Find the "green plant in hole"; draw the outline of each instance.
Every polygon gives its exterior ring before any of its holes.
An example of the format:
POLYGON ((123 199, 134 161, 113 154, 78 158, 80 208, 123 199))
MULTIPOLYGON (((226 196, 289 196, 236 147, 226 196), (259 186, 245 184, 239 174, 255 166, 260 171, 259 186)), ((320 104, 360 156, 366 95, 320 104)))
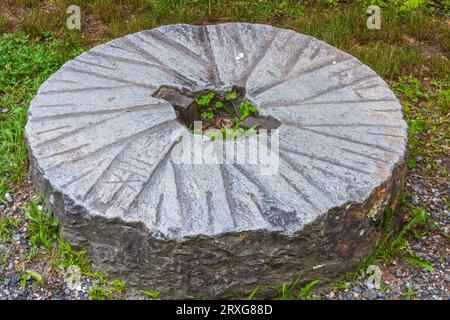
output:
POLYGON ((226 140, 231 140, 235 141, 242 138, 253 135, 258 133, 258 127, 255 125, 250 128, 246 129, 239 127, 231 129, 230 128, 226 129, 222 129, 218 132, 216 131, 211 132, 213 133, 207 133, 207 135, 213 142, 217 139, 226 140))
POLYGON ((207 128, 211 126, 219 130, 221 133, 214 132, 207 135, 213 140, 215 140, 219 138, 223 140, 235 140, 242 137, 258 133, 258 126, 254 126, 250 128, 245 128, 240 126, 240 123, 248 117, 257 115, 257 108, 248 101, 242 100, 242 94, 233 89, 222 94, 217 94, 213 92, 209 92, 205 93, 196 99, 197 107, 198 105, 201 120, 207 123, 207 128), (223 125, 228 127, 220 127, 223 125))
POLYGON ((161 300, 160 296, 160 292, 159 290, 153 291, 146 291, 142 290, 141 293, 145 295, 147 297, 152 300, 161 300))

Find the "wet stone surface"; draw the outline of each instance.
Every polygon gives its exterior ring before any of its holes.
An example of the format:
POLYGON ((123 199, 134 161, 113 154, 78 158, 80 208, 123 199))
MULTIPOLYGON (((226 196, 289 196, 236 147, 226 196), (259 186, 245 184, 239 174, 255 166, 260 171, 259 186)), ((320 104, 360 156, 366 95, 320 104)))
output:
MULTIPOLYGON (((26 135, 33 179, 64 228, 65 239, 89 252, 95 266, 114 276, 125 278, 130 285, 161 290, 168 298, 231 297, 237 293, 250 292, 256 286, 291 281, 301 272, 306 279, 320 279, 322 285, 338 279, 370 252, 378 240, 383 208, 395 204, 405 174, 406 127, 399 102, 382 79, 355 58, 316 39, 290 31, 263 25, 229 23, 205 26, 173 25, 129 35, 96 47, 67 63, 41 86, 30 107, 26 135), (279 153, 276 170, 270 174, 263 174, 259 164, 234 163, 225 155, 223 164, 186 164, 173 161, 172 151, 184 147, 183 141, 192 134, 177 118, 174 108, 168 101, 152 96, 162 86, 195 92, 203 90, 227 91, 234 86, 245 88, 246 96, 257 108, 260 116, 278 121, 279 153)), ((223 143, 239 154, 251 148, 245 142, 251 138, 223 143)), ((214 142, 204 138, 201 143, 205 148, 214 142)))

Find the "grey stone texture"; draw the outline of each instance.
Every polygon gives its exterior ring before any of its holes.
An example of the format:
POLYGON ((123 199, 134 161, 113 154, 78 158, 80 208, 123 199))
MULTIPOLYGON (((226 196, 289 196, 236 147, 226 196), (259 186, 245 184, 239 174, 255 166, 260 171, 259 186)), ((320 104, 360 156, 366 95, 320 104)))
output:
POLYGON ((383 80, 372 70, 350 55, 314 38, 291 31, 258 24, 228 23, 208 26, 170 25, 126 36, 96 47, 68 62, 42 85, 30 106, 26 135, 32 177, 61 222, 66 240, 88 251, 95 266, 112 275, 126 279, 131 286, 148 290, 161 290, 163 298, 230 298, 250 292, 259 284, 258 297, 269 296, 267 286, 293 281, 301 272, 305 279, 319 279, 322 286, 340 278, 372 250, 379 238, 383 208, 395 205, 404 176, 407 129, 399 102, 383 80), (173 163, 169 154, 183 136, 192 134, 177 120, 173 107, 166 101, 151 96, 162 85, 193 92, 206 89, 225 90, 234 85, 246 88, 246 97, 257 107, 260 115, 279 120, 280 154, 279 170, 273 175, 261 175, 255 166, 242 164, 190 165, 173 163))

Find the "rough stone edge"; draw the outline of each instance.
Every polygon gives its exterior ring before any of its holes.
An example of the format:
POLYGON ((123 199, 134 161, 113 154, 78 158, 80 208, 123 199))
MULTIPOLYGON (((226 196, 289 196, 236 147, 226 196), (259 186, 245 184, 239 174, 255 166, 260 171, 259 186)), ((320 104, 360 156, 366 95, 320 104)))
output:
POLYGON ((43 195, 47 205, 61 223, 63 239, 80 249, 87 251, 95 268, 118 278, 126 280, 130 286, 138 289, 161 290, 163 298, 169 299, 220 298, 233 298, 247 294, 259 285, 258 298, 269 297, 273 292, 266 287, 292 281, 301 273, 304 281, 320 279, 319 289, 339 280, 370 254, 380 238, 384 207, 388 206, 395 208, 404 183, 406 170, 406 150, 391 172, 390 176, 371 193, 364 201, 333 208, 291 236, 276 232, 261 230, 228 233, 217 237, 198 236, 177 240, 156 240, 142 223, 128 223, 118 218, 110 219, 98 216, 90 216, 84 208, 61 191, 54 188, 38 166, 35 158, 26 141, 29 152, 29 170, 31 179, 37 191, 43 195))

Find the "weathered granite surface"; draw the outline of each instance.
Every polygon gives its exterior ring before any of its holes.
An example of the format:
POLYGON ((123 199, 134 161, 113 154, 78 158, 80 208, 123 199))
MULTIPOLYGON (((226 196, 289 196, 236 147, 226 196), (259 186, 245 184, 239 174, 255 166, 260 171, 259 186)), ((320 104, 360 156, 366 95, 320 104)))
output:
POLYGON ((399 102, 383 80, 355 58, 314 38, 290 31, 263 25, 226 23, 206 26, 173 25, 129 35, 96 47, 67 63, 41 86, 30 107, 26 135, 30 156, 30 172, 63 226, 65 239, 89 252, 95 266, 115 276, 126 278, 130 284, 142 289, 161 290, 165 298, 229 297, 251 291, 256 285, 260 285, 259 295, 266 294, 264 286, 293 280, 298 273, 304 273, 306 279, 320 279, 323 284, 340 277, 369 253, 378 239, 383 208, 394 205, 403 181, 406 144, 406 127, 399 102), (260 114, 280 121, 280 169, 273 175, 261 175, 255 165, 235 164, 186 165, 173 163, 170 153, 189 132, 176 118, 174 110, 168 102, 151 96, 157 89, 165 85, 182 90, 199 91, 205 89, 224 90, 234 85, 245 87, 248 99, 257 106, 260 114))

